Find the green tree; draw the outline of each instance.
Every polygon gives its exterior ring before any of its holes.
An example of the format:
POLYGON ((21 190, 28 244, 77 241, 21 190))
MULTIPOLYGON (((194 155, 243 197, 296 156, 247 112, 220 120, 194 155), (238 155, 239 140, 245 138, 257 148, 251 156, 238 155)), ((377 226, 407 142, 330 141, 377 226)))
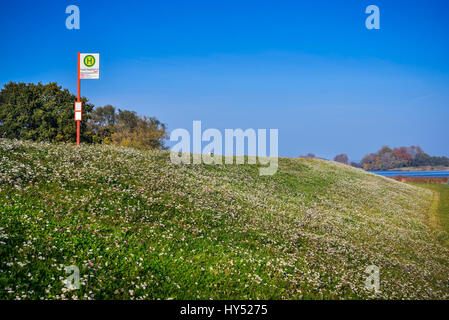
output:
POLYGON ((111 137, 114 132, 114 128, 118 120, 118 116, 115 108, 111 105, 106 105, 103 107, 97 107, 92 111, 92 115, 90 120, 88 123, 88 128, 92 133, 94 142, 101 143, 99 142, 110 143, 111 141, 111 137))
POLYGON ((117 117, 118 123, 122 126, 131 129, 135 129, 137 126, 139 121, 139 117, 135 111, 123 110, 119 109, 119 111, 117 117))
MULTIPOLYGON (((71 94, 67 89, 63 89, 55 83, 51 83, 44 85, 42 83, 32 84, 9 82, 0 92, 0 137, 40 141, 55 141, 74 142, 76 139, 76 124, 74 120, 74 103, 77 97, 71 94)), ((81 121, 81 141, 88 142, 92 142, 92 136, 87 130, 87 121, 81 121)), ((89 120, 93 105, 88 103, 86 98, 82 98, 83 104, 83 120, 89 120)))

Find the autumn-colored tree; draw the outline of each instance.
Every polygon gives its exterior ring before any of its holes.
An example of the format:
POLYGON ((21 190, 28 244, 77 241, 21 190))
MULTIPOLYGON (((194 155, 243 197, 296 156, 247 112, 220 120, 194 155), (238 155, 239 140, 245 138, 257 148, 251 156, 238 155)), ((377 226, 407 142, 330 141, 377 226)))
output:
POLYGON ((409 166, 449 166, 449 157, 441 157, 431 156, 425 153, 421 147, 417 146, 395 148, 393 150, 387 146, 383 146, 377 153, 372 153, 367 155, 362 159, 361 164, 365 170, 385 170, 409 166))
POLYGON ((339 162, 344 164, 348 164, 349 163, 349 159, 347 155, 345 154, 339 154, 334 157, 334 161, 339 162))
POLYGON ((363 157, 362 161, 361 159, 361 164, 365 170, 376 170, 376 164, 377 154, 375 153, 371 153, 363 157))
POLYGON ((393 151, 394 155, 396 156, 398 160, 402 162, 402 166, 407 166, 411 165, 413 158, 413 157, 408 151, 407 147, 401 147, 397 148, 394 148, 393 151))
POLYGON ((153 117, 145 117, 138 116, 135 112, 123 110, 119 110, 118 119, 117 123, 114 127, 114 132, 111 137, 113 143, 123 146, 142 148, 162 149, 166 149, 164 142, 167 138, 166 125, 153 117))
POLYGON ((415 146, 413 145, 409 147, 407 147, 407 151, 412 157, 413 160, 415 158, 417 154, 424 153, 423 149, 419 146, 415 146))

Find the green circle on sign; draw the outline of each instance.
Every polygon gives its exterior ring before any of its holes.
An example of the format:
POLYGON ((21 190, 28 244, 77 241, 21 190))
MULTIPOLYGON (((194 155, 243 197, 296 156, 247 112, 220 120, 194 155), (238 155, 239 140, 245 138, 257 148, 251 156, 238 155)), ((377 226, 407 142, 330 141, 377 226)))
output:
POLYGON ((85 66, 90 67, 94 66, 96 62, 95 57, 92 55, 89 55, 85 56, 85 57, 83 61, 85 65, 85 66))

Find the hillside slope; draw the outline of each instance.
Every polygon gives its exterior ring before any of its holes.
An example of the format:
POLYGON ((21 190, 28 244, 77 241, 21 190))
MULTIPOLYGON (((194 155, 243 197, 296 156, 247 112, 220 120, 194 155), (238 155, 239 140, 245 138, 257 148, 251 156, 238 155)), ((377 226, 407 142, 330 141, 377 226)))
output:
POLYGON ((332 162, 300 159, 280 159, 278 174, 260 177, 255 165, 171 165, 167 152, 146 151, 108 146, 81 146, 0 140, 0 288, 0 298, 72 298, 201 299, 256 298, 262 299, 355 298, 449 298, 449 250, 439 240, 428 219, 433 194, 427 190, 397 182, 332 162), (63 288, 64 266, 75 265, 80 268, 81 288, 70 292, 63 288), (380 267, 380 292, 377 296, 365 289, 366 269, 370 264, 380 267))

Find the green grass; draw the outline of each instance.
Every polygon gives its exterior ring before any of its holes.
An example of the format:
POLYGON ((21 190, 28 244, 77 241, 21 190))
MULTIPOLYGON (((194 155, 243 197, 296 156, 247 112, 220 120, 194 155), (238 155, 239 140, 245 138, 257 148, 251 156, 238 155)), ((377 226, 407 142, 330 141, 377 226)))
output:
POLYGON ((278 172, 272 176, 260 176, 256 165, 172 165, 167 152, 145 151, 111 146, 34 143, 0 139, 0 289, 0 299, 291 299, 365 299, 369 298, 428 299, 449 298, 449 248, 438 239, 439 234, 430 223, 434 193, 425 189, 401 183, 333 162, 302 159, 280 159, 278 172), (61 282, 66 276, 64 266, 75 265, 80 268, 81 286, 79 290, 67 291, 61 282), (377 295, 365 288, 366 267, 373 264, 380 268, 381 293, 377 295))
POLYGON ((433 207, 434 211, 430 213, 434 215, 433 220, 436 228, 440 231, 439 238, 449 244, 449 184, 438 184, 416 183, 412 183, 414 185, 431 190, 434 194, 434 201, 436 202, 433 207))

